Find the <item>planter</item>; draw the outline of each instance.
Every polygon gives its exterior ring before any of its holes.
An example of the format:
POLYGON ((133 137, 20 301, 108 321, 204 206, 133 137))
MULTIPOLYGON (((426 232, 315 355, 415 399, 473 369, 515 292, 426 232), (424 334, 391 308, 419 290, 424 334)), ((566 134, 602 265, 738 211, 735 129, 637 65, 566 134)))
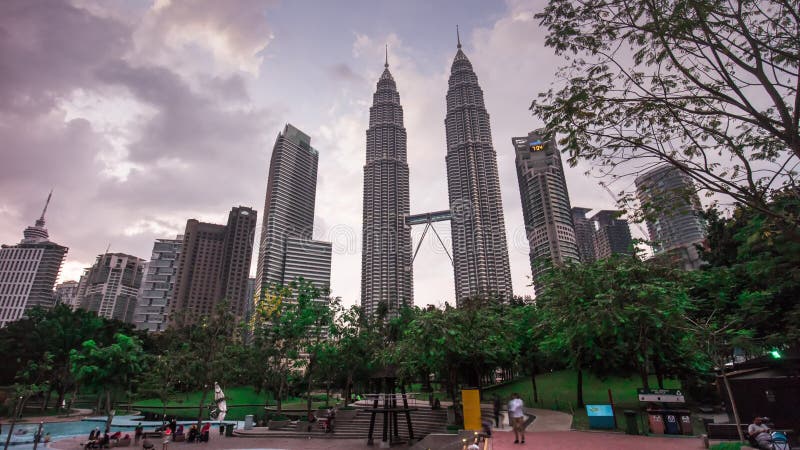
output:
POLYGON ((281 430, 286 428, 291 422, 290 420, 270 420, 268 423, 268 429, 271 430, 281 430))

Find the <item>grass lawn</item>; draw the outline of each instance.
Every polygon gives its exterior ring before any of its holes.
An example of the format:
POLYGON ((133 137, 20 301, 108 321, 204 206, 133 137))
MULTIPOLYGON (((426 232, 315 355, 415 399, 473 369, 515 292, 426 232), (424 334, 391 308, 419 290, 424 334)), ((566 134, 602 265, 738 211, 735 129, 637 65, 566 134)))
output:
MULTIPOLYGON (((484 391, 484 401, 488 402, 497 393, 505 402, 513 392, 519 393, 526 406, 564 411, 573 414, 573 427, 577 429, 588 429, 588 418, 584 408, 577 408, 576 392, 577 376, 575 371, 558 371, 536 376, 539 398, 539 403, 533 402, 532 385, 528 377, 484 391)), ((610 377, 604 380, 585 373, 583 379, 583 390, 585 404, 608 404, 608 389, 612 390, 618 427, 623 430, 625 426, 624 409, 641 411, 636 389, 642 386, 639 377, 626 378, 622 377, 610 377)), ((676 380, 664 380, 665 389, 679 389, 681 384, 676 380)), ((695 430, 702 430, 702 423, 695 418, 695 430)), ((657 387, 656 377, 651 377, 649 385, 657 387)), ((639 427, 640 432, 644 427, 644 418, 640 418, 639 427)))
MULTIPOLYGON (((244 416, 252 414, 262 418, 264 414, 264 406, 269 398, 269 404, 274 407, 275 403, 271 395, 265 392, 258 393, 250 386, 224 388, 228 411, 226 420, 244 420, 244 416)), ((182 393, 172 397, 168 405, 167 414, 182 417, 192 418, 197 416, 199 403, 202 396, 200 391, 188 393, 182 393)), ((141 399, 134 402, 132 408, 144 412, 163 413, 161 399, 155 398, 150 399, 141 399)), ((283 402, 283 408, 294 409, 304 408, 307 400, 299 398, 291 398, 283 402)), ((214 402, 213 390, 209 390, 205 403, 208 406, 214 402)), ((324 401, 312 402, 315 408, 324 405, 324 401)), ((209 413, 206 408, 203 413, 204 417, 209 413)))

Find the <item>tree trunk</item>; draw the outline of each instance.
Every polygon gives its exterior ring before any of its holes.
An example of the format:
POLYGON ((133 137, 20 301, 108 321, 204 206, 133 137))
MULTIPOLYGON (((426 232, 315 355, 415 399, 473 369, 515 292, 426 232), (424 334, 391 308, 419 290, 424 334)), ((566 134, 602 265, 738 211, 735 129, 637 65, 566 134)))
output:
POLYGON ((640 367, 640 374, 642 385, 644 389, 649 389, 649 380, 646 363, 640 367))
POLYGON ((348 372, 348 376, 346 381, 345 390, 345 406, 349 405, 352 394, 352 382, 353 384, 352 376, 352 372, 348 372))
POLYGON ((203 414, 203 409, 207 396, 208 391, 207 390, 207 386, 204 386, 200 402, 198 406, 198 412, 197 427, 199 430, 202 426, 203 414))
POLYGON ((60 409, 64 403, 65 396, 66 392, 65 393, 66 390, 62 385, 57 391, 58 396, 57 399, 57 408, 60 409))
POLYGON ((52 393, 52 390, 48 387, 46 394, 44 396, 41 411, 42 412, 46 411, 49 405, 52 393))
POLYGON ((583 396, 583 374, 580 368, 577 372, 577 407, 581 408, 585 406, 583 396))
POLYGON ((662 389, 664 388, 664 376, 662 363, 658 357, 655 357, 653 361, 653 365, 658 385, 659 388, 662 389))
POLYGON ((279 386, 277 391, 276 400, 276 410, 277 414, 281 414, 282 412, 282 405, 283 385, 284 383, 282 379, 279 383, 279 386))
POLYGON ((536 404, 537 403, 539 402, 538 393, 537 383, 536 382, 537 366, 535 362, 531 364, 531 379, 533 394, 533 400, 536 404))
POLYGON ((720 365, 723 379, 726 390, 730 403, 732 411, 734 415, 734 419, 740 441, 744 442, 745 441, 743 433, 740 424, 741 423, 738 411, 733 395, 729 382, 728 378, 725 372, 724 365, 720 365))
POLYGON ((111 400, 111 393, 110 389, 106 389, 106 409, 107 419, 105 431, 108 432, 110 429, 112 420, 113 420, 111 400))

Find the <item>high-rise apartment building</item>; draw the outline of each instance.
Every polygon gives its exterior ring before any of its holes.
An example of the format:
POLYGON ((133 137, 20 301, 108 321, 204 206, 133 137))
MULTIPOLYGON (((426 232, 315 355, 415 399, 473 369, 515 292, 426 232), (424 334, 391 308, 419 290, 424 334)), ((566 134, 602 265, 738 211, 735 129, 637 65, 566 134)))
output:
POLYGON ((26 228, 23 232, 23 239, 17 245, 3 245, 0 249, 0 327, 24 317, 27 311, 34 307, 50 308, 54 305, 54 296, 53 289, 68 248, 50 241, 48 232, 45 226, 45 214, 51 198, 51 193, 39 218, 34 225, 26 228))
POLYGON ((572 214, 581 261, 588 263, 606 258, 614 254, 631 254, 633 250, 633 243, 628 221, 619 217, 624 213, 622 211, 608 210, 602 210, 590 217, 586 217, 591 208, 573 207, 572 214))
POLYGON ((94 265, 86 270, 79 284, 78 304, 82 308, 97 313, 98 316, 133 323, 134 313, 136 308, 138 295, 142 280, 145 261, 137 257, 122 253, 105 253, 98 256, 94 265))
POLYGON ((72 281, 66 281, 55 286, 55 305, 65 305, 75 310, 78 306, 78 290, 79 282, 74 280, 72 281))
POLYGON ((562 161, 555 143, 535 130, 524 137, 511 138, 516 154, 516 165, 526 231, 529 242, 534 287, 538 292, 541 287, 541 277, 551 265, 558 265, 570 261, 580 261, 580 256, 562 161))
POLYGON ((666 164, 657 167, 641 175, 635 179, 638 197, 643 209, 647 212, 646 222, 655 255, 670 253, 679 255, 683 267, 690 269, 699 267, 700 259, 695 246, 705 240, 705 230, 700 215, 702 206, 691 178, 674 167, 666 164))
POLYGON ((257 212, 249 207, 238 206, 231 209, 226 226, 201 222, 195 219, 188 219, 179 255, 173 295, 169 305, 169 323, 195 323, 199 317, 211 315, 218 304, 223 301, 227 301, 232 313, 239 317, 243 317, 249 301, 247 283, 253 247, 254 232, 257 220, 257 212))
POLYGON ((287 285, 298 277, 314 280, 316 287, 327 292, 330 284, 331 244, 312 240, 319 152, 311 146, 311 138, 291 124, 287 124, 276 140, 271 158, 268 176, 255 286, 255 296, 261 299, 269 287, 275 285, 287 285), (328 247, 327 261, 318 260, 320 247, 328 247))
POLYGON ((463 52, 459 38, 457 50, 451 69, 446 97, 447 111, 445 121, 447 148, 446 162, 451 221, 456 302, 475 297, 490 298, 506 301, 512 297, 512 287, 496 154, 493 147, 489 116, 484 103, 483 92, 470 62, 463 52))
POLYGON ((154 244, 150 260, 146 269, 135 315, 134 321, 138 329, 155 332, 164 331, 167 326, 167 316, 177 276, 178 262, 183 242, 184 235, 179 235, 174 239, 157 239, 154 244))
POLYGON ((363 203, 363 244, 361 276, 361 306, 367 314, 374 315, 380 305, 384 304, 390 317, 395 314, 403 307, 413 305, 413 287, 412 248, 410 228, 405 225, 405 217, 410 213, 409 170, 407 159, 407 137, 403 121, 403 110, 395 81, 390 71, 387 57, 384 70, 377 83, 370 112, 370 120, 366 135, 366 162, 364 166, 363 203))
POLYGON ((598 260, 607 258, 614 254, 633 254, 633 241, 629 225, 627 220, 620 218, 624 211, 612 210, 601 210, 593 215, 591 219, 596 224, 593 237, 594 253, 598 260))
POLYGON ((594 224, 587 216, 587 213, 591 211, 591 208, 573 207, 571 209, 576 238, 581 261, 588 263, 592 262, 596 260, 594 238, 595 231, 594 224))

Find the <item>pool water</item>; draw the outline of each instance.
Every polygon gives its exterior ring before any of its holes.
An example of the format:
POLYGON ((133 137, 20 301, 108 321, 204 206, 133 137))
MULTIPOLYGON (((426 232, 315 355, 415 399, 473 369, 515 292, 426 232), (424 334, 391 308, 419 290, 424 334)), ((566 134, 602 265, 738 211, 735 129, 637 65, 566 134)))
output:
MULTIPOLYGON (((70 422, 63 422, 45 423, 42 432, 43 436, 49 433, 52 441, 65 438, 76 437, 87 437, 93 429, 98 428, 102 431, 105 427, 106 417, 92 417, 70 422)), ((39 425, 38 423, 19 423, 14 426, 13 434, 10 442, 14 450, 28 450, 33 448, 33 441, 39 425)), ((119 431, 123 434, 129 434, 133 437, 135 427, 140 423, 148 431, 160 426, 162 422, 142 421, 140 416, 115 416, 112 422, 111 433, 119 431)), ((0 445, 4 445, 10 425, 4 424, 0 440, 0 445)), ((178 423, 188 427, 196 421, 178 421, 178 423)), ((226 424, 236 424, 242 428, 243 423, 232 421, 225 421, 226 424)), ((40 441, 39 448, 45 448, 43 441, 40 441)))

